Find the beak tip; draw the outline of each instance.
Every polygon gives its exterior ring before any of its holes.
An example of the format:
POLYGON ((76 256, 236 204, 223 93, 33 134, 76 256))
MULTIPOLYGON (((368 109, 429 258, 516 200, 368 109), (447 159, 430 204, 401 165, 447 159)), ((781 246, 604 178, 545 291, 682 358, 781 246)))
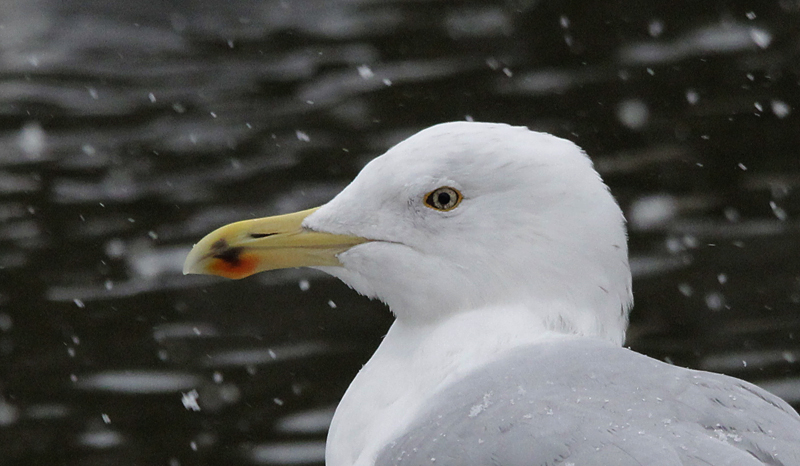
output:
POLYGON ((203 274, 202 270, 198 270, 199 261, 197 257, 196 244, 189 253, 186 258, 183 265, 182 270, 183 275, 198 274, 203 274))

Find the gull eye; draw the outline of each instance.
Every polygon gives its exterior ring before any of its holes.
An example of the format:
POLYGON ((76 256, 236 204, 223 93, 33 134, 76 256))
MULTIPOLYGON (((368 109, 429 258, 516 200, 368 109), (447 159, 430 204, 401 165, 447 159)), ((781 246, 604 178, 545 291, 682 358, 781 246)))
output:
POLYGON ((459 191, 450 187, 441 187, 425 195, 425 205, 431 208, 442 211, 450 211, 459 205, 463 197, 459 191))

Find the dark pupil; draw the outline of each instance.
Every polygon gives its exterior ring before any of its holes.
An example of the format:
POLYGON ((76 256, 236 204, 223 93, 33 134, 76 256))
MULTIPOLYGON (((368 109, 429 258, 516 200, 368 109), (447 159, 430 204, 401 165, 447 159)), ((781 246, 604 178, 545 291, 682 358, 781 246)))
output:
POLYGON ((446 206, 450 203, 451 199, 451 197, 448 193, 444 192, 438 193, 437 200, 440 206, 446 206))

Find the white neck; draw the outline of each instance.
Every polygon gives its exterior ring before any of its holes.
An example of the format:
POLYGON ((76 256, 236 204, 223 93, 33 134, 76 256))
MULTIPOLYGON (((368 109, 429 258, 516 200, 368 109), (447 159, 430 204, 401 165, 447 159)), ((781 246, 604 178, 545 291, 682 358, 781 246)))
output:
POLYGON ((508 350, 547 339, 570 337, 546 330, 540 318, 529 309, 521 307, 487 308, 455 314, 438 323, 414 324, 398 319, 392 326, 379 348, 351 384, 336 411, 328 436, 326 454, 326 466, 372 466, 381 448, 404 432, 414 417, 430 398, 477 367, 482 365, 508 350))

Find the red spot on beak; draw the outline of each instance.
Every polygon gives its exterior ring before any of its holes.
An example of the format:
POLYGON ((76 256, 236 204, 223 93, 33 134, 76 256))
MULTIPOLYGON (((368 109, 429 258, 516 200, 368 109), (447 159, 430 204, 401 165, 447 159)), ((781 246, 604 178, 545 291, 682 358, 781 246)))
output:
POLYGON ((237 257, 235 261, 229 261, 217 258, 210 263, 208 267, 210 272, 226 278, 235 279, 240 279, 252 275, 256 270, 259 261, 256 256, 249 254, 242 254, 237 257))

